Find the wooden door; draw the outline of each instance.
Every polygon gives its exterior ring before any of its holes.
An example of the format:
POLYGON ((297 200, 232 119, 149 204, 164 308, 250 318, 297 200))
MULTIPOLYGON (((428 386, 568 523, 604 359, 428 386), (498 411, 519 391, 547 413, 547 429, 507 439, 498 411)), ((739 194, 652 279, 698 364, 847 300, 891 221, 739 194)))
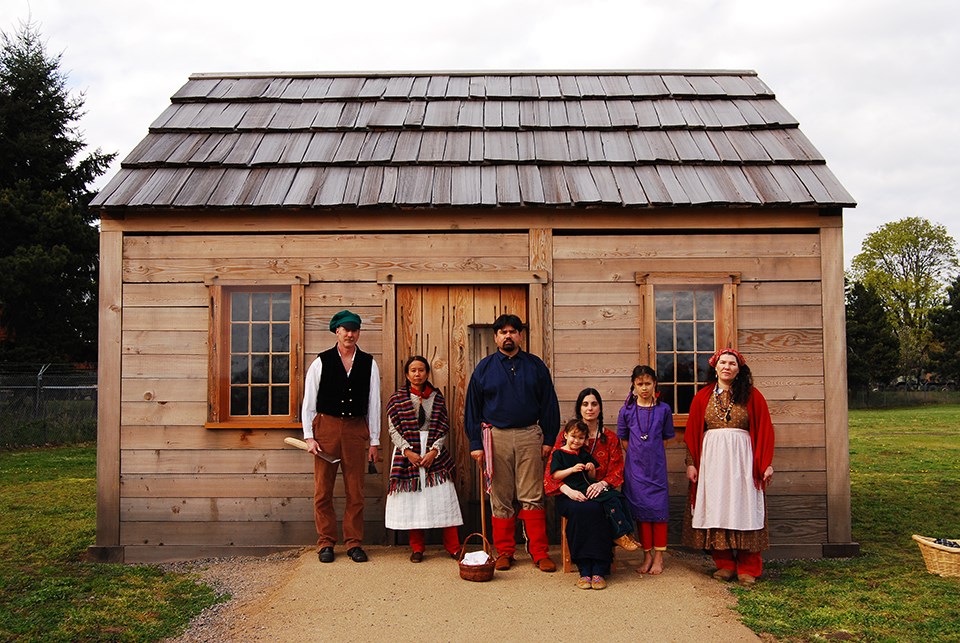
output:
POLYGON ((473 369, 479 360, 496 350, 491 323, 502 313, 512 313, 527 321, 527 287, 523 285, 485 286, 398 286, 396 292, 396 357, 398 385, 404 381, 402 366, 411 355, 419 354, 426 357, 431 367, 430 381, 442 391, 446 399, 451 430, 447 445, 457 464, 457 488, 467 525, 471 524, 473 509, 479 496, 476 465, 469 456, 469 445, 463 430, 465 394, 473 369))

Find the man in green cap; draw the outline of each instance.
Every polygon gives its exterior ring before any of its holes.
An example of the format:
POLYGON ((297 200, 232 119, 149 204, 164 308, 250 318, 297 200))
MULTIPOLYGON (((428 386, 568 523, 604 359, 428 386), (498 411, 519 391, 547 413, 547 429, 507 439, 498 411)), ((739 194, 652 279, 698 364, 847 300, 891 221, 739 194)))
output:
POLYGON ((381 405, 379 368, 372 356, 357 347, 362 319, 350 310, 342 310, 331 317, 329 328, 337 337, 337 345, 319 354, 307 371, 301 416, 304 437, 310 452, 319 456, 314 459, 314 510, 320 562, 329 563, 334 561, 334 546, 337 540, 337 523, 333 503, 334 486, 338 467, 342 469, 346 501, 342 524, 343 537, 348 556, 355 562, 365 562, 369 559, 361 546, 363 535, 364 479, 368 462, 376 459, 379 445, 381 405))

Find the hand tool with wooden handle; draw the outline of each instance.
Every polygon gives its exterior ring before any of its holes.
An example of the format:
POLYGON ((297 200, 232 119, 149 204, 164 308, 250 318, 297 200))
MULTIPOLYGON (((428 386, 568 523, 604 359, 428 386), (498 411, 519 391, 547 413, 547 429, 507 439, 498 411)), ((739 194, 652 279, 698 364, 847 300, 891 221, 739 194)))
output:
MULTIPOLYGON (((286 437, 283 441, 287 444, 306 451, 309 451, 309 447, 305 441, 290 437, 286 437)), ((332 464, 340 462, 340 458, 335 458, 329 454, 319 450, 315 455, 332 464)))

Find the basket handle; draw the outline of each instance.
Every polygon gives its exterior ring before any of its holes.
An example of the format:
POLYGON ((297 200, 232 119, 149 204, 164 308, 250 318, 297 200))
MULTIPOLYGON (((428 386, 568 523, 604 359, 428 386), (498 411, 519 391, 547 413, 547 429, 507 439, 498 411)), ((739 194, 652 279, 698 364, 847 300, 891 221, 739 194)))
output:
POLYGON ((466 552, 466 546, 468 541, 474 536, 479 536, 483 544, 483 549, 491 558, 493 557, 492 550, 492 546, 486 537, 482 533, 474 532, 465 537, 460 548, 459 561, 462 561, 466 552))

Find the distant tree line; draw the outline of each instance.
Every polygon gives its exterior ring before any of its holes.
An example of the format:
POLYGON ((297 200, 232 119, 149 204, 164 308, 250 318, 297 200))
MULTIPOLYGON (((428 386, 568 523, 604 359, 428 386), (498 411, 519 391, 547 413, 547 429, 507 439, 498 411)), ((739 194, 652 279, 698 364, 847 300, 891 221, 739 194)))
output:
POLYGON ((852 267, 847 279, 846 304, 848 367, 848 384, 853 389, 903 387, 908 389, 955 388, 960 380, 960 278, 957 274, 958 263, 957 244, 944 227, 920 217, 909 217, 884 225, 866 237, 860 253, 853 258, 852 267))

